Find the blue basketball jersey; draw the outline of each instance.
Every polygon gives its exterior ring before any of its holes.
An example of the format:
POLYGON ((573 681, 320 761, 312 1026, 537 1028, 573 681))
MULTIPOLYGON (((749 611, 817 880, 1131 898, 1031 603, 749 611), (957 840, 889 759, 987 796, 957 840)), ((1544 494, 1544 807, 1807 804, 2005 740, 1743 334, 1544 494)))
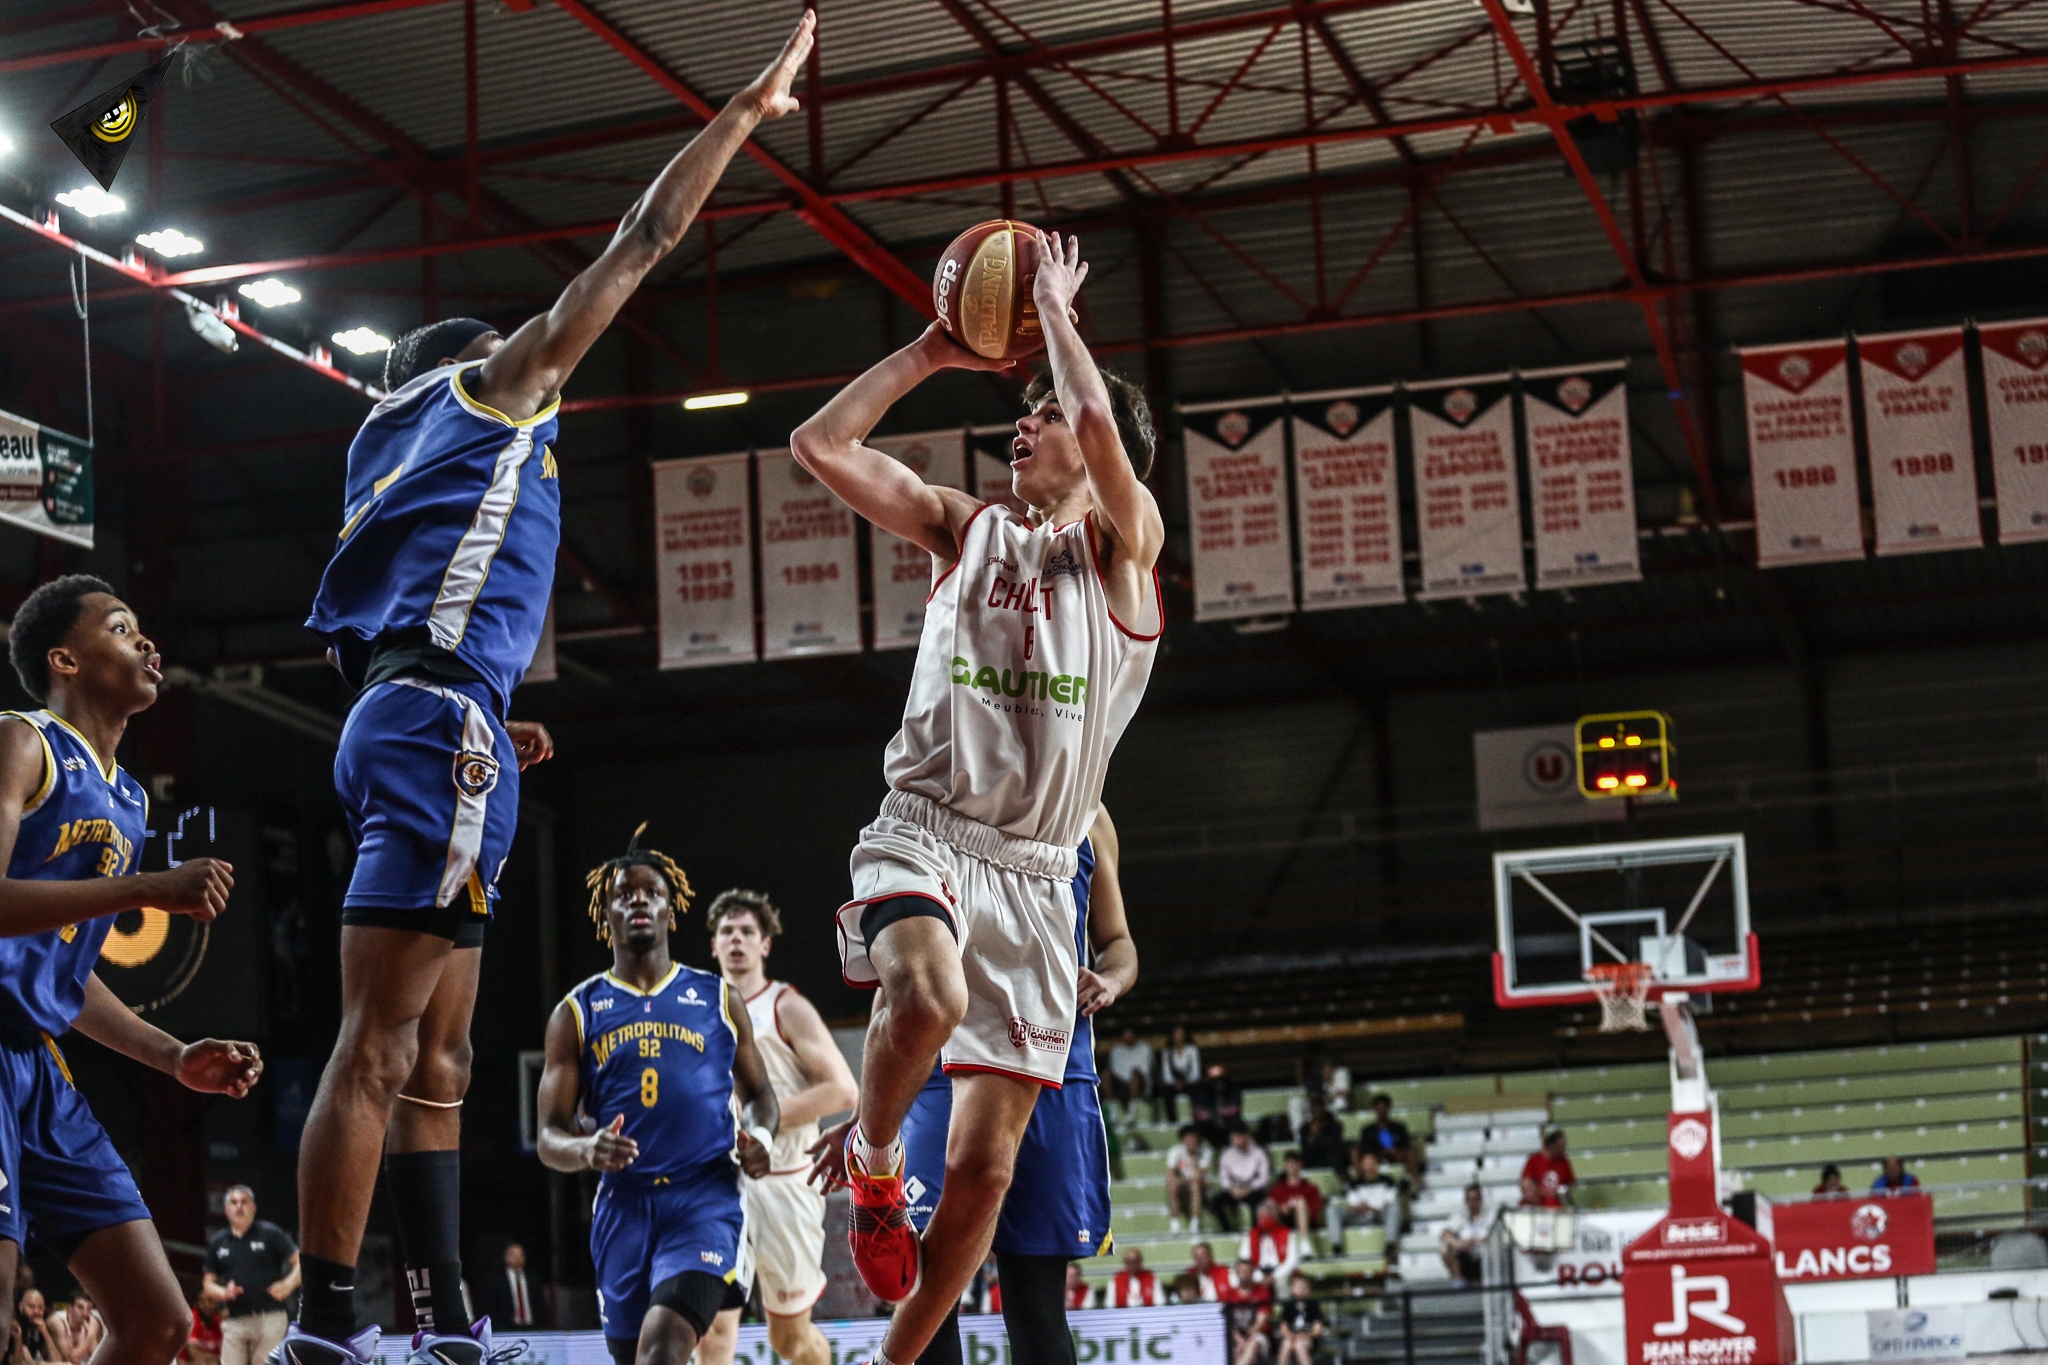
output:
POLYGON ((733 1106, 736 1041, 727 989, 721 977, 677 964, 659 986, 645 994, 606 972, 580 983, 568 997, 579 1031, 580 1099, 584 1113, 602 1127, 625 1115, 624 1134, 639 1144, 640 1156, 625 1172, 604 1174, 603 1181, 641 1188, 688 1180, 720 1166, 736 1182, 738 1169, 731 1156, 739 1128, 733 1106))
MULTIPOLYGON (((34 726, 42 742, 45 764, 43 785, 23 811, 7 874, 18 880, 70 880, 128 875, 136 869, 146 834, 147 793, 138 781, 114 764, 103 767, 90 742, 52 711, 4 713, 34 726)), ((116 917, 109 915, 59 929, 0 939, 0 1034, 19 1044, 66 1032, 83 1007, 86 984, 116 917)))
POLYGON ((501 714, 535 654, 550 596, 560 529, 560 490, 550 443, 559 431, 555 404, 517 423, 468 396, 480 363, 429 369, 378 403, 350 445, 340 543, 325 572, 306 626, 336 648, 344 673, 360 686, 374 642, 389 632, 406 632, 452 653, 481 677, 501 714))

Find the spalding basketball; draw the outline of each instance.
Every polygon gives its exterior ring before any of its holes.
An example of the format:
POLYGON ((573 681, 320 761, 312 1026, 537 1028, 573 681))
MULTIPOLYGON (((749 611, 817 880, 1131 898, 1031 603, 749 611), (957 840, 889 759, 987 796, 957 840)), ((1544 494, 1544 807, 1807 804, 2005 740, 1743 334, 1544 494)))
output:
POLYGON ((956 341, 987 359, 1018 359, 1040 351, 1045 346, 1033 292, 1040 247, 1039 230, 1020 221, 998 220, 979 224, 956 237, 943 254, 934 275, 933 294, 938 320, 956 341))

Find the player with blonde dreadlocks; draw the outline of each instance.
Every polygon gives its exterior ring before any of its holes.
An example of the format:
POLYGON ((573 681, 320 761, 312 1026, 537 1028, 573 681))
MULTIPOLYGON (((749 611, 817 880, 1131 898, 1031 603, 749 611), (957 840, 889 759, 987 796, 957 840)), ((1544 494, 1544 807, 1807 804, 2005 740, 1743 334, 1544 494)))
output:
POLYGON ((553 1012, 546 1034, 545 1068, 539 1089, 539 1156, 552 1170, 601 1172, 592 1222, 591 1253, 598 1277, 600 1314, 608 1349, 620 1365, 685 1365, 716 1314, 750 1282, 739 1174, 765 1175, 780 1120, 776 1097, 756 1048, 747 1010, 737 1007, 720 976, 678 964, 670 955, 669 932, 693 896, 687 876, 666 854, 640 845, 644 822, 623 852, 587 874, 599 937, 611 945, 612 968, 579 984, 553 1012), (743 1118, 734 1118, 734 1096, 743 1105, 743 1118))

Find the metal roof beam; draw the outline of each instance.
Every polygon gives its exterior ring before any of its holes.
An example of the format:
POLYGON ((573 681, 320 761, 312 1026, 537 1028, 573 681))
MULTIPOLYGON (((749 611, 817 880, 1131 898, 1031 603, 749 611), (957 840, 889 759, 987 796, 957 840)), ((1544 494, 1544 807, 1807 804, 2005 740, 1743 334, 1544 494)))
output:
POLYGON ((191 24, 146 36, 48 51, 0 61, 0 73, 85 61, 95 61, 128 52, 150 51, 193 41, 232 41, 258 34, 427 7, 453 0, 353 0, 349 3, 273 12, 233 21, 220 20, 210 24, 191 24))

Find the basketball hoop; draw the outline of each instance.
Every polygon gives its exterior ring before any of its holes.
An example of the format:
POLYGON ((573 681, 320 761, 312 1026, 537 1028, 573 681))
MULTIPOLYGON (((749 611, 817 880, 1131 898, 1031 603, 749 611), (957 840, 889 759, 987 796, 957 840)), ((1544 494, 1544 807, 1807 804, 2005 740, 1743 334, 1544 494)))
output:
POLYGON ((1600 1032, 1647 1031, 1649 1027, 1646 1010, 1649 989, 1655 979, 1652 964, 1639 962, 1611 962, 1594 964, 1586 969, 1584 975, 1596 994, 1602 1013, 1600 1032))

